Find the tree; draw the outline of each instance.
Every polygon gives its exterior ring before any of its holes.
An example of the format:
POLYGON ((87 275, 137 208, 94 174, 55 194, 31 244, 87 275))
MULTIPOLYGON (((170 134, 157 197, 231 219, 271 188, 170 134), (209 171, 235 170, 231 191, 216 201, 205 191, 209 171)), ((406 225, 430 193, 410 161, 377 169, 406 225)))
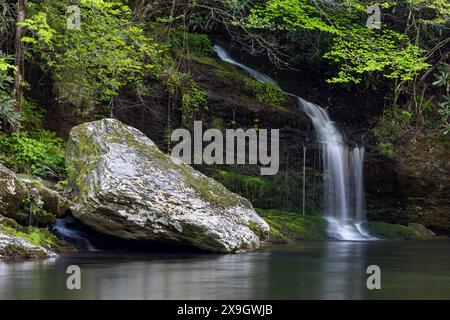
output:
POLYGON ((17 22, 15 34, 15 68, 16 66, 14 81, 14 89, 16 100, 16 106, 17 112, 21 113, 24 96, 23 89, 23 84, 25 76, 25 57, 24 59, 25 50, 24 43, 22 39, 25 29, 22 23, 26 20, 27 16, 27 11, 28 7, 27 0, 18 0, 17 9, 17 22))

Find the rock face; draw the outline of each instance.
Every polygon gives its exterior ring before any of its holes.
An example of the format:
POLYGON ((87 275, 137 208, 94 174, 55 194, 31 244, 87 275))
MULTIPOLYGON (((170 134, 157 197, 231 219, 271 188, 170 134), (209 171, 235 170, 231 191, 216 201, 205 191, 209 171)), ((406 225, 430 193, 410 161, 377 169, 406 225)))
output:
POLYGON ((31 196, 35 202, 39 203, 42 209, 53 214, 57 218, 61 218, 65 216, 70 209, 71 203, 68 199, 62 196, 56 191, 46 186, 43 181, 30 177, 23 176, 25 177, 20 177, 21 182, 25 184, 30 191, 31 196))
POLYGON ((410 223, 409 222, 408 227, 416 230, 420 232, 425 234, 429 234, 431 236, 435 236, 436 234, 432 231, 425 227, 424 225, 416 223, 410 223))
POLYGON ((426 136, 409 139, 397 147, 395 159, 388 159, 368 153, 368 161, 366 165, 366 186, 369 218, 376 220, 402 224, 415 223, 423 225, 437 234, 450 235, 450 137, 439 134, 430 134, 426 136))
POLYGON ((39 246, 37 246, 26 240, 10 235, 5 234, 0 230, 0 260, 19 259, 36 259, 57 258, 58 256, 57 254, 39 246))
POLYGON ((23 201, 27 196, 27 190, 24 184, 20 182, 16 175, 12 171, 0 164, 0 215, 8 216, 13 213, 20 211, 23 205, 23 201))
POLYGON ((29 224, 29 214, 31 205, 33 211, 32 224, 36 226, 45 227, 53 224, 56 218, 61 217, 70 209, 71 202, 62 196, 56 191, 45 186, 43 182, 37 179, 28 177, 20 177, 7 168, 0 164, 0 215, 11 218, 24 225, 29 224))
POLYGON ((154 240, 194 246, 211 252, 234 252, 255 250, 260 244, 260 239, 264 239, 268 236, 269 227, 254 211, 249 201, 229 191, 222 185, 198 172, 190 166, 162 153, 152 141, 139 131, 111 118, 99 121, 82 124, 72 129, 69 137, 66 156, 67 166, 78 192, 71 211, 82 222, 100 232, 125 239, 140 240, 154 240))

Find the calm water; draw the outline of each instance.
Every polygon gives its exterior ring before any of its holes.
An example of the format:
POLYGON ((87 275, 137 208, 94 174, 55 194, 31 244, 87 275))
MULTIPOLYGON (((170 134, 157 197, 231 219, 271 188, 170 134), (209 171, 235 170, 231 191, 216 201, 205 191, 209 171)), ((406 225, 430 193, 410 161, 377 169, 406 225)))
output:
POLYGON ((147 254, 139 253, 118 253, 94 252, 65 256, 60 259, 35 262, 0 263, 0 299, 400 299, 405 298, 450 299, 450 241, 412 242, 372 241, 368 242, 304 242, 294 246, 268 248, 254 253, 234 255, 210 255, 194 253, 147 254), (66 289, 66 267, 75 264, 82 268, 82 291, 70 291, 66 289), (373 264, 380 265, 382 272, 382 290, 369 291, 366 287, 366 267, 373 264))

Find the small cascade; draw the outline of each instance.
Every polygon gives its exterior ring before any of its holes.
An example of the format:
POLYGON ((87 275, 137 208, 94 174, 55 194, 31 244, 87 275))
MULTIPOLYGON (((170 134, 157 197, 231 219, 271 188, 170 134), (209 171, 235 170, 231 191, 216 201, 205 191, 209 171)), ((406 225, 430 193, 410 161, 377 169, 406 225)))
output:
POLYGON ((223 48, 217 45, 213 45, 213 49, 219 57, 222 60, 235 65, 243 69, 249 73, 254 79, 263 83, 268 83, 272 85, 277 88, 279 88, 279 86, 277 82, 270 77, 260 72, 241 63, 233 59, 227 51, 223 48))
MULTIPOLYGON (((371 239, 364 231, 361 226, 365 219, 364 206, 364 183, 363 176, 364 154, 364 147, 358 146, 354 148, 349 148, 339 130, 324 109, 319 106, 294 95, 290 94, 298 99, 299 108, 308 115, 313 124, 322 155, 322 163, 325 175, 324 182, 324 216, 328 221, 329 235, 334 238, 344 240, 364 240, 371 239)), ((213 49, 221 59, 244 69, 255 79, 261 82, 271 84, 279 88, 278 84, 270 77, 233 59, 225 49, 215 44, 213 49)), ((305 212, 305 189, 306 173, 304 168, 303 173, 303 215, 305 212)), ((304 148, 304 167, 306 161, 306 148, 304 148)))
POLYGON ((97 251, 96 247, 93 245, 89 239, 89 236, 84 232, 76 227, 76 221, 72 217, 68 217, 63 219, 57 219, 55 224, 53 226, 55 233, 61 238, 73 244, 78 249, 90 251, 97 251))

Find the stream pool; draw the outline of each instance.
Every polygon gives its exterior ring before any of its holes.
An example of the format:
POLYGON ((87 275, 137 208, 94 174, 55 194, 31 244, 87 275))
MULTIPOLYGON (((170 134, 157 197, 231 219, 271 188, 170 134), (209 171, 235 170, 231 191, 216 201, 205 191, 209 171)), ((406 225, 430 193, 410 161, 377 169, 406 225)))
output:
POLYGON ((267 247, 254 253, 229 255, 215 255, 199 253, 153 253, 131 252, 106 252, 102 251, 70 254, 54 260, 19 262, 0 262, 0 299, 420 299, 450 299, 450 241, 376 241, 354 242, 337 241, 317 242, 303 242, 288 246, 267 247), (66 286, 66 268, 71 265, 78 265, 81 269, 81 290, 68 290, 66 286), (381 290, 368 290, 366 286, 367 277, 366 270, 369 265, 378 265, 381 269, 381 290))

